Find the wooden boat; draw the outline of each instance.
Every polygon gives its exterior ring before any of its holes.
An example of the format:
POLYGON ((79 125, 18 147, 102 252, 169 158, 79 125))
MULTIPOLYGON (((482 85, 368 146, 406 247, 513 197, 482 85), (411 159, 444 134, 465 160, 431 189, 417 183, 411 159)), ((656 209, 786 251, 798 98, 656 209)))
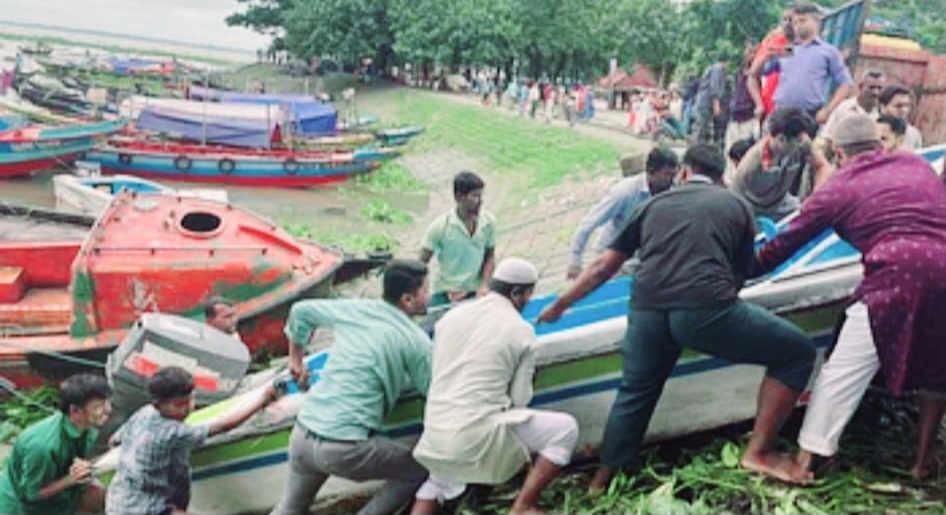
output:
POLYGON ((406 144, 411 139, 417 136, 423 132, 424 128, 417 126, 408 126, 396 128, 379 130, 374 133, 382 144, 388 146, 394 146, 406 144))
POLYGON ((17 82, 16 87, 19 96, 34 104, 66 115, 88 117, 95 116, 96 106, 88 100, 83 92, 77 89, 69 87, 56 78, 42 75, 33 75, 17 82))
POLYGON ((297 138, 293 139, 293 145, 302 148, 331 149, 352 149, 373 143, 377 140, 373 134, 363 133, 341 133, 336 135, 330 136, 309 137, 297 138))
POLYGON ((177 190, 156 182, 128 175, 106 176, 82 176, 74 174, 58 174, 53 177, 53 186, 57 210, 93 215, 98 215, 108 207, 116 194, 125 190, 141 193, 162 193, 187 197, 195 197, 225 203, 229 202, 227 190, 217 189, 185 189, 177 190))
POLYGON ((346 180, 352 176, 369 172, 377 168, 379 164, 375 155, 369 155, 372 159, 362 159, 352 152, 328 151, 261 150, 181 143, 155 143, 139 140, 130 141, 115 139, 106 144, 100 145, 88 153, 86 159, 99 164, 104 173, 133 175, 168 180, 209 182, 251 186, 304 187, 328 184, 346 180))
MULTIPOLYGON (((619 345, 624 336, 632 279, 624 278, 611 281, 569 309, 558 323, 536 327, 539 354, 532 406, 572 413, 580 423, 579 449, 597 449, 600 445, 609 410, 620 382, 621 360, 619 345)), ((303 397, 290 381, 287 395, 233 432, 215 437, 192 455, 193 481, 190 511, 196 513, 231 514, 271 510, 285 489, 288 472, 288 440, 303 397)), ((858 252, 829 230, 813 240, 770 275, 744 287, 740 297, 763 306, 796 324, 813 338, 821 353, 832 343, 835 326, 863 272, 858 252)), ((658 441, 751 419, 755 415, 757 391, 765 370, 759 366, 741 365, 693 352, 686 352, 677 364, 666 385, 647 433, 647 441, 658 441)), ((422 429, 423 399, 414 394, 403 397, 387 419, 383 435, 410 443, 417 439, 422 429)), ((248 378, 245 389, 232 398, 194 413, 186 422, 205 425, 245 405, 258 395, 258 390, 278 372, 272 371, 248 378)), ((319 493, 320 500, 363 493, 378 486, 377 482, 355 483, 332 476, 319 493)), ((307 356, 306 363, 315 383, 331 355, 331 349, 307 356)), ((96 464, 97 474, 107 481, 117 464, 118 449, 106 453, 96 464)), ((534 320, 555 295, 533 300, 522 313, 525 320, 534 320)), ((938 149, 922 152, 930 162, 943 157, 938 149)), ((774 227, 775 231, 786 228, 789 218, 774 227)))
POLYGON ((201 319, 203 306, 210 297, 219 294, 234 301, 241 320, 239 331, 250 352, 286 351, 282 327, 290 305, 297 299, 325 295, 330 289, 333 275, 342 263, 342 253, 294 238, 267 219, 238 207, 208 200, 165 194, 142 194, 122 191, 92 225, 88 217, 77 218, 88 224, 68 234, 35 230, 36 220, 47 221, 52 214, 39 218, 34 211, 8 207, 4 221, 14 227, 0 234, 11 236, 0 241, 0 325, 0 373, 19 387, 38 386, 42 375, 57 377, 85 368, 72 357, 102 363, 109 352, 119 343, 126 330, 143 312, 160 311, 201 319), (25 224, 30 229, 15 229, 25 224))
POLYGON ((11 112, 24 115, 33 120, 56 125, 69 125, 83 123, 80 119, 75 118, 58 114, 23 99, 10 89, 6 94, 0 97, 0 107, 11 112))
POLYGON ((155 133, 174 134, 179 139, 252 148, 268 148, 280 142, 282 134, 289 133, 302 137, 330 136, 336 133, 337 112, 331 106, 313 101, 282 102, 268 97, 258 101, 242 99, 224 103, 210 102, 197 102, 189 100, 145 97, 134 97, 120 104, 120 114, 134 120, 137 130, 155 133))
POLYGON ((69 161, 89 150, 97 140, 121 129, 126 124, 125 120, 70 125, 62 127, 26 126, 0 132, 0 178, 7 177, 28 175, 34 172, 51 168, 65 161, 69 161))

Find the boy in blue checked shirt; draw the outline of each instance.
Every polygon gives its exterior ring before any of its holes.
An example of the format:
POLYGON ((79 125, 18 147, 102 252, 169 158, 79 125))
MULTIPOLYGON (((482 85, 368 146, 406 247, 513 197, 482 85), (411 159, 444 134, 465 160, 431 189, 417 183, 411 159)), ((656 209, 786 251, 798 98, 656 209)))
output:
POLYGON ((116 476, 110 486, 106 498, 106 514, 111 515, 168 515, 186 510, 190 491, 190 450, 203 445, 207 438, 239 426, 276 397, 276 389, 270 384, 254 402, 225 418, 209 425, 193 426, 184 424, 184 419, 194 410, 193 383, 192 375, 180 367, 168 367, 161 370, 149 381, 148 388, 153 400, 152 404, 142 407, 130 418, 112 439, 113 444, 122 444, 116 476))

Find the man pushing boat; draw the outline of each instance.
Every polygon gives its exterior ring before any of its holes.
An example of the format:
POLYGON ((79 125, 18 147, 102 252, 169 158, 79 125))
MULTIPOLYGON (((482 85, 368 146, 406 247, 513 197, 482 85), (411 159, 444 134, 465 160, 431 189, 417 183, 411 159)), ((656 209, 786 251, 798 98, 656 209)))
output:
POLYGON ((790 472, 800 480, 809 477, 815 456, 830 457, 836 455, 841 434, 879 369, 891 393, 918 392, 919 412, 918 450, 911 471, 917 478, 927 477, 929 452, 946 409, 946 320, 942 313, 946 298, 946 190, 925 159, 907 152, 883 153, 877 128, 870 115, 854 114, 834 133, 840 167, 802 206, 799 216, 790 222, 788 229, 762 248, 757 258, 763 270, 773 270, 814 237, 830 228, 861 252, 865 276, 858 288, 835 347, 817 378, 799 438, 800 451, 798 467, 790 472))
POLYGON ((376 434, 403 391, 411 387, 426 396, 430 379, 431 344, 428 335, 409 317, 424 313, 429 302, 427 267, 419 261, 395 260, 388 264, 383 279, 383 299, 320 299, 297 302, 292 306, 285 330, 290 342, 289 368, 297 382, 304 388, 308 373, 303 360, 305 346, 316 327, 332 327, 335 338, 330 359, 314 385, 305 395, 289 442, 289 474, 282 500, 270 515, 300 515, 309 513, 309 506, 327 479, 333 475, 356 481, 384 479, 386 483, 367 505, 359 511, 359 515, 384 515, 396 512, 410 501, 429 473, 412 457, 412 447, 376 434))
POLYGON ((608 250, 580 275, 574 286, 541 312, 537 322, 555 322, 572 304, 599 287, 619 270, 622 263, 638 250, 641 262, 634 284, 626 336, 621 347, 623 355, 622 380, 606 426, 601 451, 602 463, 590 486, 591 491, 604 491, 617 470, 632 471, 640 467, 639 450, 661 392, 684 347, 736 362, 767 366, 766 375, 759 390, 758 411, 751 441, 740 463, 747 469, 788 480, 792 479, 783 469, 792 460, 774 451, 775 438, 809 380, 815 357, 814 343, 799 328, 762 308, 739 299, 738 294, 751 267, 756 229, 751 207, 721 185, 726 161, 717 149, 705 144, 697 144, 686 151, 678 181, 683 184, 638 206, 608 250))
POLYGON ((509 513, 535 513, 539 495, 569 461, 578 438, 578 423, 571 414, 527 408, 532 396, 537 344, 534 328, 519 314, 532 296, 539 275, 534 265, 520 258, 507 258, 499 263, 490 282, 490 293, 474 301, 464 303, 447 313, 436 325, 431 384, 424 416, 424 431, 414 452, 415 457, 432 475, 418 490, 412 514, 416 515, 435 514, 439 503, 456 498, 464 492, 467 483, 498 484, 506 482, 531 461, 531 453, 538 454, 509 513))

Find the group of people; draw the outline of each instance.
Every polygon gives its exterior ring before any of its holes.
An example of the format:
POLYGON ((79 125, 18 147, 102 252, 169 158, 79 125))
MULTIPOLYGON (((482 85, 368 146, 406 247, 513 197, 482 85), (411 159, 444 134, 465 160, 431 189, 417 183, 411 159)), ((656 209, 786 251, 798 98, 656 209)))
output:
POLYGON ((507 481, 531 462, 524 484, 511 506, 511 513, 536 513, 540 493, 570 461, 578 439, 578 423, 572 415, 528 408, 532 397, 537 348, 534 327, 519 314, 532 297, 539 275, 535 266, 522 258, 509 257, 495 264, 496 229, 494 216, 481 208, 485 181, 472 172, 461 172, 452 180, 456 207, 433 220, 423 236, 420 260, 393 260, 384 271, 382 299, 310 300, 294 304, 285 329, 290 342, 289 368, 298 384, 306 386, 305 345, 317 328, 331 327, 335 336, 331 358, 307 393, 290 438, 290 473, 286 490, 272 515, 304 515, 326 479, 333 475, 352 480, 382 479, 386 483, 359 512, 363 515, 392 513, 411 502, 413 515, 437 513, 441 505, 457 501, 470 484, 498 484, 507 481), (415 447, 380 435, 385 417, 408 388, 426 397, 423 431, 415 447), (433 338, 411 318, 426 313, 428 308, 451 308, 433 325, 433 338), (436 257, 439 272, 430 287, 427 263, 436 257))
MULTIPOLYGON (((604 492, 617 472, 634 473, 640 466, 640 448, 664 386, 684 349, 693 349, 734 362, 765 366, 752 437, 740 462, 744 468, 794 484, 809 482, 819 468, 837 454, 840 436, 878 370, 892 394, 916 393, 921 408, 917 452, 911 470, 918 479, 928 475, 929 453, 946 409, 946 320, 939 314, 946 302, 946 186, 925 161, 901 147, 911 137, 903 119, 910 102, 909 90, 884 88, 882 75, 867 73, 856 96, 848 98, 850 79, 838 54, 817 38, 817 13, 801 2, 786 12, 795 36, 790 58, 781 57, 765 135, 754 143, 738 137, 725 156, 716 142, 693 143, 682 156, 659 146, 648 154, 644 173, 623 179, 585 216, 573 238, 567 275, 575 283, 540 313, 536 323, 555 323, 569 307, 621 271, 635 276, 622 353, 621 382, 605 427, 599 468, 588 489, 604 492), (792 323, 738 296, 746 281, 774 269, 829 227, 861 253, 865 271, 828 358, 815 381, 794 456, 775 451, 780 430, 810 382, 817 354, 812 339, 792 323), (794 75, 795 59, 810 59, 804 77, 819 72, 841 85, 832 99, 794 75), (782 218, 797 211, 786 230, 756 250, 758 217, 782 218), (594 229, 604 226, 595 261, 586 268, 581 259, 594 229)), ((387 515, 412 502, 413 514, 430 514, 459 498, 470 484, 502 484, 528 465, 524 482, 510 509, 511 513, 537 513, 540 493, 570 461, 581 434, 572 414, 529 408, 538 351, 534 326, 520 316, 539 280, 539 271, 529 261, 511 256, 496 263, 496 221, 483 207, 484 180, 464 171, 453 178, 455 207, 432 221, 424 235, 419 259, 392 260, 383 272, 382 299, 321 299, 296 302, 286 322, 290 373, 305 394, 289 442, 289 477, 274 515, 303 515, 330 475, 357 481, 380 479, 387 482, 358 513, 387 515), (382 435, 384 419, 408 389, 426 397, 423 431, 415 447, 382 435), (307 342, 319 327, 334 330, 332 356, 311 388, 305 358, 307 342), (431 307, 448 309, 429 333, 414 321, 431 307), (439 271, 431 284, 428 263, 436 258, 439 271)), ((22 432, 0 478, 0 513, 72 513, 79 509, 126 515, 163 515, 185 512, 190 498, 189 450, 242 423, 277 397, 272 385, 262 389, 254 401, 207 427, 182 423, 194 407, 194 379, 183 368, 166 367, 148 381, 152 402, 134 413, 109 443, 121 445, 117 473, 106 491, 94 478, 89 456, 110 413, 108 383, 97 375, 75 375, 61 385, 59 411, 22 432)), ((713 69, 696 114, 701 135, 718 133, 703 115, 719 111, 721 100, 713 94, 720 70, 713 69)), ((215 300, 206 312, 208 322, 233 334, 236 320, 231 305, 215 300)), ((778 41, 763 42, 765 61, 785 50, 792 35, 786 24, 778 41)), ((752 93, 754 115, 767 113, 765 96, 752 93)), ((747 67, 747 84, 764 67, 754 59, 747 67)))
POLYGON ((547 124, 558 117, 572 125, 578 121, 594 118, 595 113, 593 89, 580 82, 573 84, 543 80, 519 79, 506 82, 501 74, 497 73, 490 77, 482 70, 475 78, 472 91, 480 96, 483 105, 489 106, 495 104, 498 108, 505 101, 509 110, 517 110, 520 117, 528 116, 532 119, 542 118, 547 124))
POLYGON ((653 91, 649 92, 632 92, 628 108, 628 127, 634 135, 658 135, 668 137, 672 139, 685 139, 687 135, 686 122, 684 115, 684 101, 680 94, 675 91, 666 92, 653 91))
MULTIPOLYGON (((17 439, 0 478, 0 514, 69 514, 73 513, 144 514, 166 514, 188 507, 190 479, 189 449, 200 446, 209 436, 227 431, 241 424, 277 396, 273 387, 265 389, 256 400, 245 408, 209 426, 193 428, 182 423, 194 408, 194 383, 192 375, 180 368, 170 367, 162 370, 149 380, 148 389, 153 402, 134 413, 109 440, 111 446, 122 444, 118 473, 107 491, 94 477, 94 469, 90 458, 95 455, 99 445, 99 432, 110 420, 112 408, 109 398, 111 391, 106 378, 93 374, 78 374, 67 379, 60 385, 58 410, 24 430, 17 439)), ((237 330, 238 317, 233 303, 221 297, 212 297, 207 303, 204 312, 206 325, 240 340, 237 330)))
MULTIPOLYGON (((770 118, 778 109, 793 108, 802 110, 812 119, 811 140, 818 138, 823 151, 829 152, 833 129, 851 114, 867 113, 880 124, 885 148, 903 148, 915 150, 923 145, 919 130, 909 124, 909 116, 914 100, 911 90, 899 85, 887 84, 885 74, 878 70, 866 70, 857 86, 840 50, 820 38, 821 8, 815 4, 801 0, 792 4, 783 11, 782 23, 757 45, 748 45, 743 53, 739 70, 730 82, 727 76, 730 56, 722 54, 705 71, 701 77, 694 77, 688 85, 684 111, 692 113, 695 140, 719 146, 726 155, 738 141, 746 139, 757 140, 762 136, 770 118)), ((733 171, 731 165, 726 172, 729 177, 733 171)))

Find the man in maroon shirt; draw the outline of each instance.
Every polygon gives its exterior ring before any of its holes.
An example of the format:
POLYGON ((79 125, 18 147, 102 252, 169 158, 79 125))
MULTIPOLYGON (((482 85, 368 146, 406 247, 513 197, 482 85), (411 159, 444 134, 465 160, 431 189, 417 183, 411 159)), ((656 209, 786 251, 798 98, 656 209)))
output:
POLYGON ((830 228, 860 251, 865 271, 833 351, 818 377, 799 437, 801 452, 789 475, 799 481, 808 481, 814 456, 831 457, 837 452, 839 437, 877 371, 881 371, 888 389, 897 396, 904 392, 919 392, 920 422, 917 456, 911 470, 918 479, 928 476, 927 457, 946 407, 946 318, 942 314, 946 305, 946 188, 924 159, 908 152, 883 152, 874 120, 866 114, 854 114, 834 134, 841 168, 806 200, 787 230, 761 249, 756 259, 763 270, 773 270, 819 233, 830 228))

